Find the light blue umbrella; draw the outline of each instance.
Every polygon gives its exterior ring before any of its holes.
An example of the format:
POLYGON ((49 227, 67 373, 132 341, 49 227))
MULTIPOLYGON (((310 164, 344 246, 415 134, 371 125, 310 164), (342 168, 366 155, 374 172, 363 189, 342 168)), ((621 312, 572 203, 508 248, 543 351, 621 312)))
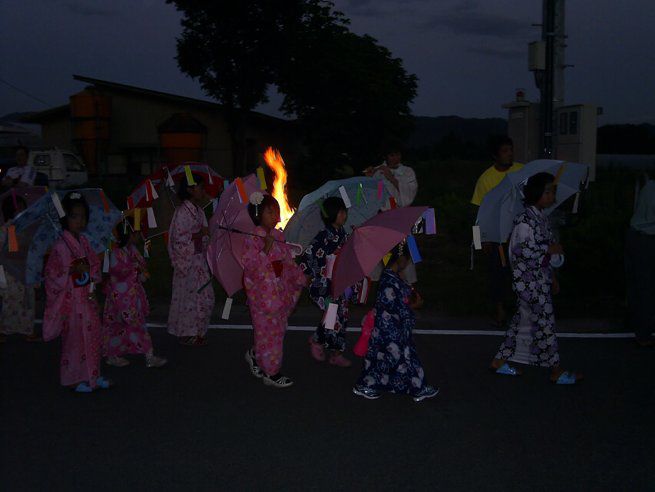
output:
POLYGON ((15 226, 19 244, 19 253, 8 253, 6 245, 0 252, 0 263, 6 266, 17 279, 28 285, 32 285, 42 281, 42 276, 44 257, 62 233, 59 217, 51 195, 56 192, 61 201, 68 192, 77 192, 83 195, 89 205, 90 212, 87 227, 83 233, 87 238, 96 253, 100 253, 106 249, 109 241, 112 237, 112 230, 121 218, 121 211, 106 197, 101 189, 81 189, 77 190, 54 191, 43 196, 14 218, 12 222, 15 226))
POLYGON ((581 184, 588 178, 588 165, 557 160, 550 160, 544 159, 533 161, 525 165, 521 170, 507 174, 499 185, 486 194, 479 208, 476 223, 480 228, 482 242, 492 242, 501 243, 507 241, 512 231, 514 218, 526 209, 523 203, 523 187, 529 178, 537 173, 546 172, 556 176, 561 171, 557 185, 556 201, 553 206, 545 210, 545 214, 549 214, 562 203, 581 189, 581 184))
POLYGON ((332 196, 342 197, 339 188, 343 186, 352 205, 348 210, 348 220, 345 225, 346 231, 350 233, 353 227, 362 223, 374 216, 382 208, 386 205, 390 196, 385 186, 381 186, 381 194, 378 196, 380 179, 362 176, 345 179, 329 181, 316 190, 304 196, 301 201, 298 209, 289 221, 284 230, 286 241, 297 243, 306 248, 314 238, 325 226, 321 218, 321 205, 323 200, 332 196))

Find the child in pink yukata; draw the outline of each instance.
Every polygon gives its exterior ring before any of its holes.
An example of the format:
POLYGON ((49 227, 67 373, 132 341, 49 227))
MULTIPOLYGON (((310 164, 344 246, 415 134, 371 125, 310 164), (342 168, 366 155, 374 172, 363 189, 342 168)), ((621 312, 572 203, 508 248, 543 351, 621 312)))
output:
POLYGON ((168 362, 165 358, 154 355, 152 341, 146 325, 146 318, 149 313, 149 305, 145 290, 142 284, 148 277, 145 260, 136 247, 142 237, 141 232, 133 230, 131 218, 126 218, 126 224, 119 224, 116 229, 118 247, 111 251, 109 263, 109 277, 105 287, 105 301, 103 321, 103 354, 108 365, 119 367, 127 366, 131 363, 123 356, 127 354, 144 354, 147 368, 161 367, 168 362))
POLYGON ((245 354, 253 375, 262 379, 265 385, 281 388, 293 385, 293 380, 280 372, 283 356, 283 344, 289 316, 295 307, 301 290, 307 283, 307 279, 293 259, 291 246, 286 244, 283 233, 275 228, 279 220, 280 211, 278 202, 272 197, 255 191, 250 198, 248 213, 256 226, 253 236, 248 236, 245 241, 242 261, 244 268, 244 285, 248 300, 254 332, 254 346, 245 354))
POLYGON ((95 294, 94 284, 101 281, 99 260, 83 233, 89 219, 89 206, 80 192, 69 192, 61 202, 66 215, 61 220, 63 231, 61 236, 54 244, 45 268, 45 288, 47 297, 44 315, 43 337, 46 342, 61 335, 62 341, 60 371, 61 385, 73 388, 80 393, 89 393, 97 388, 106 389, 112 386, 112 382, 100 375, 101 326, 95 294))

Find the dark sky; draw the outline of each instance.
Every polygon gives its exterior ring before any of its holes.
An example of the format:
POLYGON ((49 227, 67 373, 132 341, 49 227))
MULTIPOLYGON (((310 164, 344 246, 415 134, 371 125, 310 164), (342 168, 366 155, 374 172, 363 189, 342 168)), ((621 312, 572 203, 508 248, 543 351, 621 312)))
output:
MULTIPOLYGON (((198 85, 178 71, 175 60, 175 38, 180 33, 179 14, 162 0, 0 0, 0 78, 47 102, 42 104, 0 83, 0 115, 15 111, 38 110, 66 103, 68 96, 82 89, 84 85, 71 79, 74 73, 200 98, 204 97, 198 85)), ((500 105, 513 98, 516 87, 526 88, 528 97, 537 100, 531 72, 527 71, 527 43, 538 38, 541 32, 530 24, 541 21, 541 0, 337 0, 335 5, 353 21, 351 27, 355 32, 371 34, 404 61, 406 69, 419 77, 419 92, 413 107, 415 114, 432 116, 453 114, 469 117, 506 116, 500 105)), ((568 62, 576 66, 567 72, 567 103, 589 102, 603 106, 605 113, 599 123, 655 121, 655 2, 647 0, 569 0, 567 4, 568 62)), ((274 101, 260 110, 274 115, 276 107, 274 101)))

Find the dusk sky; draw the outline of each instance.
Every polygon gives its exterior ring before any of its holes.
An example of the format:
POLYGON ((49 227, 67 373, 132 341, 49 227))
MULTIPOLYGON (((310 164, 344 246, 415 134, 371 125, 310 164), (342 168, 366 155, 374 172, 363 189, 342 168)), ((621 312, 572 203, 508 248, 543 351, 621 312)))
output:
MULTIPOLYGON (((111 2, 91 0, 1 0, 0 5, 0 78, 44 102, 38 102, 0 82, 0 115, 16 111, 40 110, 66 103, 71 95, 85 86, 71 78, 74 73, 192 97, 205 98, 197 83, 180 73, 174 60, 176 36, 180 33, 179 14, 162 0, 116 0, 111 2)), ((541 21, 541 0, 336 0, 336 7, 350 18, 354 32, 371 34, 404 61, 406 69, 419 77, 419 91, 412 110, 418 115, 434 116, 455 114, 466 117, 506 116, 501 104, 512 99, 516 88, 526 88, 528 99, 537 100, 538 96, 531 73, 527 71, 527 43, 540 37, 540 29, 530 25, 541 21)), ((575 64, 566 75, 566 98, 568 103, 593 103, 605 108, 599 124, 655 122, 655 36, 653 26, 655 19, 655 3, 648 0, 568 0, 567 5, 568 63, 575 64)), ((274 94, 271 103, 259 109, 270 114, 277 114, 274 94)))

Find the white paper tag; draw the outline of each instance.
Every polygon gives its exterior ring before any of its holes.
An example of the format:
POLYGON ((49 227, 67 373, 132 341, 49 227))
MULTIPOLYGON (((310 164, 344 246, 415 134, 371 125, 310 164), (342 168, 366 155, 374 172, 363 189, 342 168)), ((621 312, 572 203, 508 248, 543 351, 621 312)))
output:
POLYGON ((336 258, 336 255, 332 254, 326 256, 326 271, 325 275, 327 279, 331 279, 332 278, 333 270, 336 258))
POLYGON ((480 226, 475 224, 472 228, 474 249, 478 250, 482 250, 481 235, 480 226))
POLYGON ((94 282, 90 282, 89 287, 89 292, 92 293, 95 291, 95 284, 94 282))
POLYGON ((159 198, 158 194, 154 185, 151 180, 150 183, 152 199, 155 200, 159 198))
POLYGON ((0 288, 2 289, 6 289, 7 287, 7 281, 3 265, 0 265, 0 288))
POLYGON ((55 207, 60 218, 62 218, 66 215, 61 203, 61 202, 57 193, 53 192, 51 195, 53 203, 55 207))
POLYGON ((175 187, 174 182, 169 170, 166 168, 167 177, 166 180, 166 185, 169 187, 175 187))
POLYGON ((147 215, 148 227, 151 228, 157 228, 157 223, 155 219, 154 210, 150 207, 148 208, 147 209, 147 215))
POLYGON ((222 313, 221 318, 225 320, 229 319, 230 314, 232 305, 233 299, 228 297, 225 301, 225 302, 222 313))
POLYGON ((346 190, 344 186, 339 186, 339 190, 341 197, 343 200, 346 207, 347 208, 351 208, 352 205, 346 190))
POLYGON ((329 303, 324 322, 325 329, 330 330, 334 330, 336 322, 337 315, 338 305, 334 303, 329 303))
POLYGON ((572 213, 574 214, 578 213, 579 202, 580 192, 576 193, 572 209, 572 213))
POLYGON ((359 298, 359 302, 362 304, 367 303, 369 284, 368 279, 369 278, 365 277, 362 282, 362 287, 359 298))
POLYGON ((103 266, 102 271, 103 273, 107 273, 109 272, 110 260, 110 251, 106 249, 103 261, 103 266))

